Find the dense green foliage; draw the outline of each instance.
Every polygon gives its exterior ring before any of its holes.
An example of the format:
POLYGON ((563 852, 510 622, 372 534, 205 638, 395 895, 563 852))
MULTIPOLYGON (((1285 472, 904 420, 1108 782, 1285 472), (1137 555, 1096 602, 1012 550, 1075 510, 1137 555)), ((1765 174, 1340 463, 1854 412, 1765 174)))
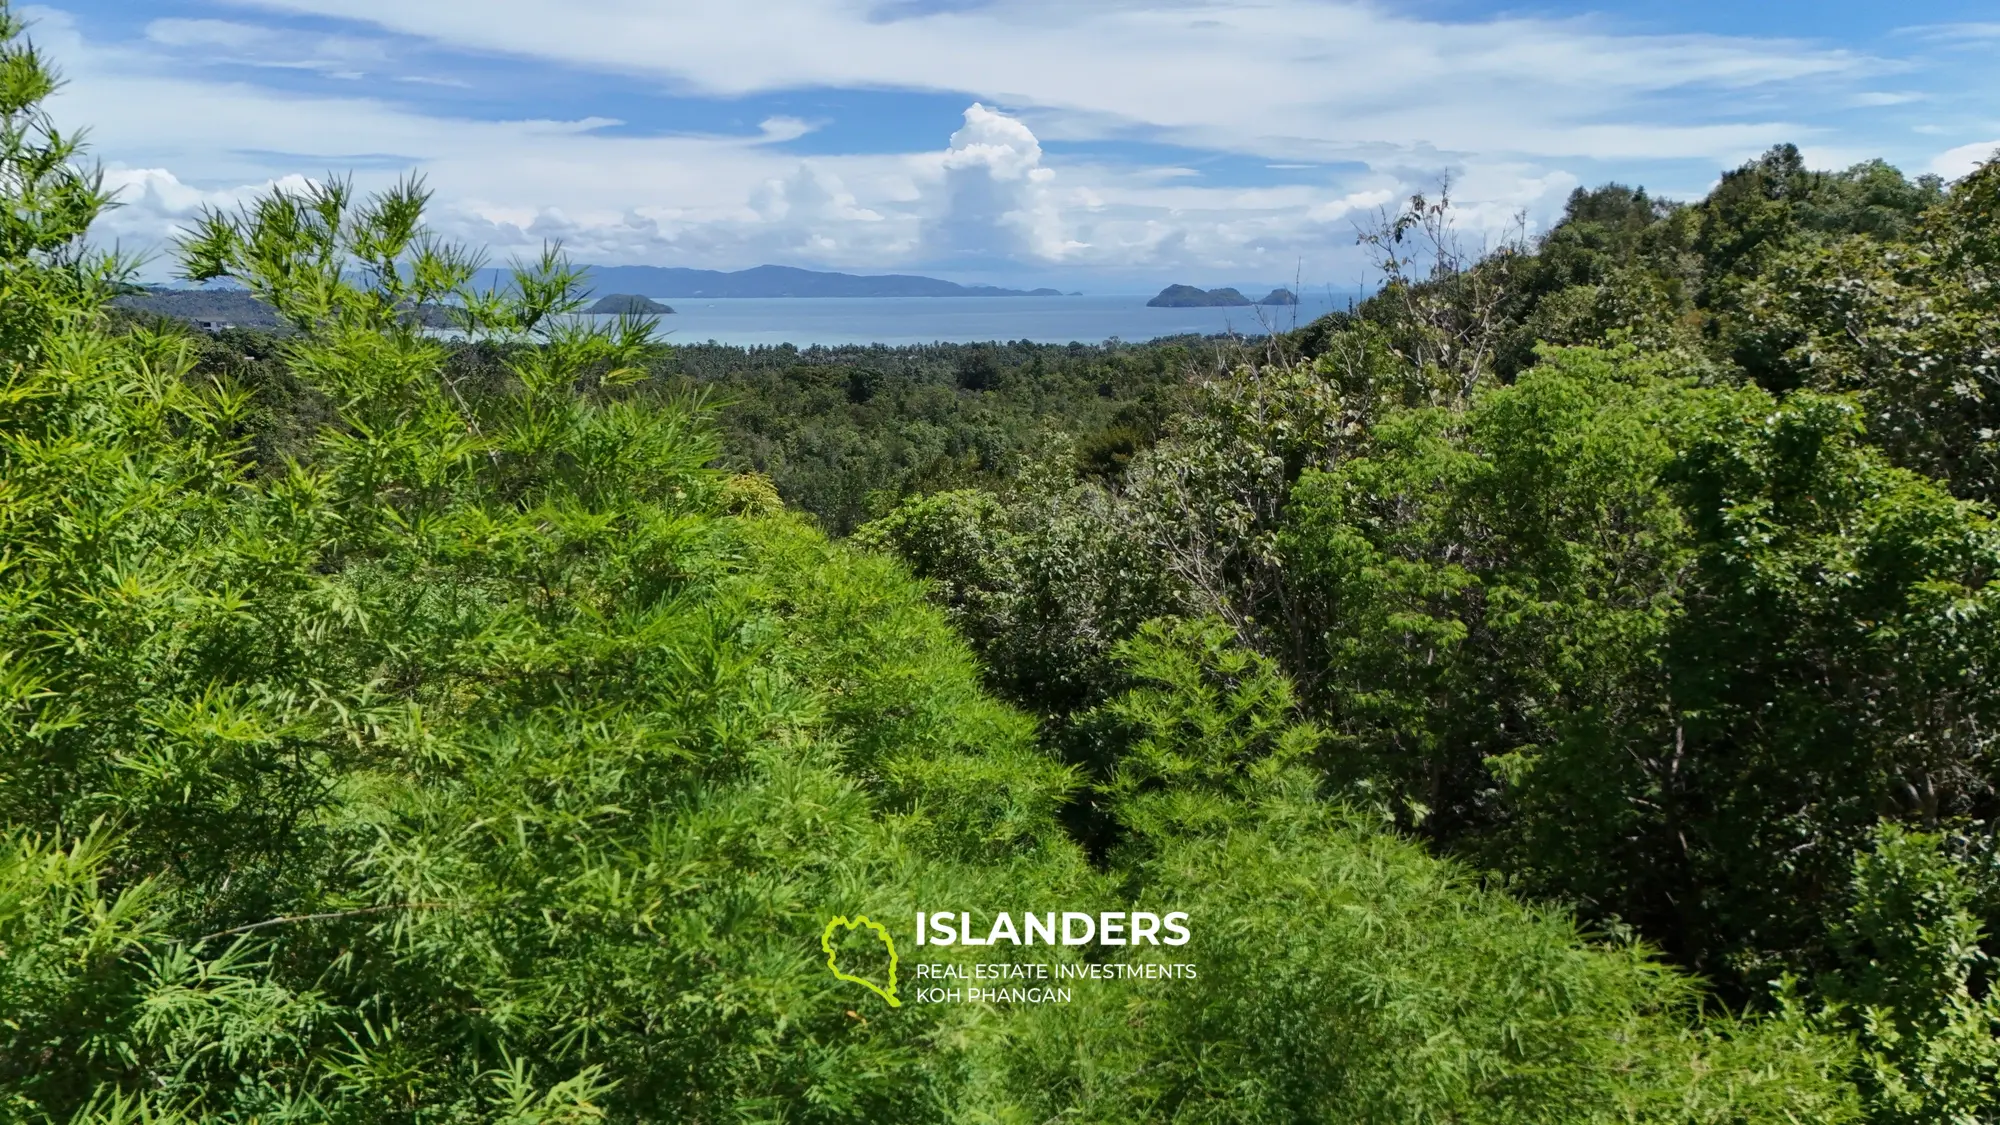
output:
MULTIPOLYGON (((960 487, 999 487, 1057 447, 1072 451, 1082 472, 1102 475, 1119 471, 1171 415, 1189 368, 1225 371, 1247 352, 1243 342, 1189 338, 1135 345, 1039 345, 1027 342, 912 347, 735 347, 716 344, 682 344, 650 358, 636 390, 657 402, 703 404, 720 446, 719 467, 768 476, 788 504, 841 535, 884 513, 904 496, 960 487)), ((226 379, 253 392, 251 437, 267 464, 302 452, 315 427, 330 417, 327 398, 290 368, 277 336, 233 329, 195 341, 197 373, 226 379)), ((475 397, 507 387, 509 345, 488 341, 454 350, 446 361, 453 383, 475 397)))
MULTIPOLYGON (((1114 475, 1077 474, 1056 454, 1003 488, 914 497, 858 535, 909 560, 983 658, 993 688, 1042 714, 1053 744, 1102 788, 1151 754, 1124 742, 1101 709, 1130 687, 1125 647, 1163 617, 1223 620, 1235 642, 1279 668, 1318 735, 1300 757, 1325 791, 1372 808, 1525 894, 1575 905, 1594 926, 1658 943, 1736 1002, 1777 1012, 1795 994, 1823 1026, 1853 1029, 1867 1059, 1857 1073, 1875 1121, 1991 1121, 1999 1114, 1988 940, 2000 901, 1990 856, 2000 713, 2000 531, 1992 521, 1994 408, 2000 400, 2000 161, 1948 187, 1873 163, 1822 175, 1783 147, 1731 174, 1700 203, 1666 203, 1620 185, 1576 193, 1562 222, 1539 240, 1476 259, 1455 248, 1448 199, 1418 198, 1363 239, 1379 253, 1386 285, 1353 315, 1323 319, 1287 342, 1305 355, 1196 379, 1152 443, 1114 475)), ((1071 820, 1095 854, 1119 855, 1131 831, 1093 800, 1071 820)))
MULTIPOLYGON (((1488 427, 1427 408, 1375 328, 1348 328, 1319 362, 1218 380, 1130 463, 1063 450, 1000 496, 950 492, 917 501, 847 545, 784 507, 768 479, 725 472, 713 417, 666 395, 649 322, 579 328, 576 276, 555 254, 519 269, 507 294, 475 291, 475 262, 424 235, 419 184, 364 199, 333 183, 206 218, 181 247, 190 276, 236 278, 285 316, 292 333, 228 351, 112 317, 105 305, 119 270, 83 242, 102 197, 39 112, 49 73, 10 25, 0 31, 0 181, 9 227, 0 393, 0 1119, 28 1122, 938 1122, 1823 1122, 1947 1113, 1983 1113, 1993 1067, 1974 983, 1982 901, 1961 888, 1976 851, 1938 832, 1886 835, 1828 890, 1850 898, 1817 1009, 1787 983, 1764 1014, 1732 1018, 1640 941, 1583 935, 1565 909, 1524 903, 1402 835, 1386 815, 1411 773, 1383 739, 1403 679, 1434 695, 1482 688, 1467 656, 1444 660, 1433 684, 1391 667, 1396 621, 1464 650, 1462 623, 1438 609, 1486 575, 1567 581, 1561 535, 1597 516, 1581 499, 1515 513, 1480 570, 1423 554, 1463 506, 1516 497, 1468 442, 1515 442, 1524 472, 1570 462, 1508 419, 1605 451, 1574 485, 1685 455, 1646 412, 1732 439, 1632 497, 1640 522, 1824 448, 1869 473, 1766 559, 1738 560, 1692 524, 1602 551, 1699 560, 1728 575, 1853 540, 1858 578, 1816 611, 1829 623, 1848 595, 1914 648, 1947 602, 1976 646, 1983 517, 1865 450, 1833 399, 1749 416, 1759 391, 1704 390, 1685 407, 1673 377, 1629 358, 1578 353, 1488 404, 1488 427), (1190 947, 1057 948, 1048 957, 1197 963, 1199 979, 1131 988, 1083 983, 1072 1004, 880 1004, 824 971, 820 928, 836 913, 904 918, 921 906, 1087 910, 1134 905, 1189 911, 1198 933, 1190 947), (1271 618, 1309 556, 1330 585, 1367 549, 1403 554, 1353 574, 1417 598, 1364 636, 1387 686, 1294 676, 1338 637, 1306 630, 1285 651, 1271 618), (1386 465, 1402 441, 1440 486, 1405 518, 1333 530, 1369 456, 1386 465), (894 545, 956 580, 941 611, 903 564, 865 543, 894 545), (1867 551, 1919 553, 1925 579, 1899 587, 1867 551), (470 344, 444 343, 411 310, 451 308, 470 344), (1326 701, 1373 692, 1372 719, 1326 701), (1137 503, 1184 506, 1138 526, 1137 503), (1047 722, 988 693, 1022 693, 1047 722)), ((868 435, 932 400, 952 427, 989 408, 965 377, 1035 375, 1005 410, 1078 422, 1069 397, 1155 403, 1163 352, 1091 352, 1055 369, 959 361, 949 397, 899 375, 907 399, 851 393, 852 369, 783 357, 757 375, 868 435)), ((1673 611, 1617 605, 1596 679, 1608 692, 1627 662, 1672 649, 1673 611)), ((1496 602, 1503 649, 1530 655, 1588 647, 1522 602, 1496 602)), ((825 496, 915 487, 944 439, 911 455, 890 448, 825 496)), ((1469 751, 1455 710, 1408 711, 1440 766, 1469 751)), ((1550 743, 1549 778, 1570 777, 1591 747, 1550 743)), ((1491 840, 1530 849, 1542 822, 1522 814, 1491 840)), ((1925 738, 1908 691, 1880 713, 1925 738)), ((721 438, 756 432, 748 394, 721 438)), ((1536 730, 1570 732, 1551 697, 1536 730)), ((1007 955, 953 946, 933 961, 1007 955)), ((1783 754, 1783 731, 1743 752, 1783 754)))
POLYGON ((1079 438, 1075 453, 1085 471, 1113 471, 1154 436, 1189 365, 1222 366, 1236 349, 1228 344, 1186 339, 1143 346, 1036 345, 1031 343, 878 347, 740 349, 715 345, 678 346, 656 364, 647 391, 674 399, 704 396, 715 405, 725 467, 768 475, 789 504, 818 517, 828 529, 845 534, 909 494, 1004 482, 1057 443, 1079 438))

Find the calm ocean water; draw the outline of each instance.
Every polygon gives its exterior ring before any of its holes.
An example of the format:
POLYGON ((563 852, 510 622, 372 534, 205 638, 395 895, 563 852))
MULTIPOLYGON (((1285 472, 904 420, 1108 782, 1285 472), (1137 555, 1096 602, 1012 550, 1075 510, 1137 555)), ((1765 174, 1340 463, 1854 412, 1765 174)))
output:
POLYGON ((675 315, 660 317, 660 329, 669 343, 716 342, 735 345, 911 344, 1026 340, 1048 343, 1101 343, 1110 337, 1135 342, 1184 333, 1262 335, 1270 325, 1280 331, 1304 324, 1334 307, 1327 295, 1306 295, 1298 307, 1171 309, 1146 308, 1149 294, 1042 298, 1022 297, 696 299, 656 298, 675 309, 675 315))

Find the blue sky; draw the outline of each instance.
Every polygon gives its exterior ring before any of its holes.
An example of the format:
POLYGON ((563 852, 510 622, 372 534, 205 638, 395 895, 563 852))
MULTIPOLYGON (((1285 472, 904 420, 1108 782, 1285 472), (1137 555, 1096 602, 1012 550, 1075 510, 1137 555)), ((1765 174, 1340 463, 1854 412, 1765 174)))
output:
POLYGON ((502 259, 559 238, 580 261, 741 268, 762 262, 1097 289, 1293 279, 1347 286, 1363 272, 1353 232, 1377 207, 1450 178, 1469 241, 1545 227, 1573 187, 1616 178, 1674 196, 1699 195, 1723 169, 1787 140, 1827 168, 1881 155, 1910 171, 1959 176, 2000 144, 2000 4, 1953 0, 1897 5, 1781 0, 1614 5, 1571 0, 1506 6, 1471 0, 1365 3, 1337 0, 747 0, 726 4, 639 0, 60 0, 21 8, 71 81, 54 108, 67 125, 86 125, 126 203, 107 228, 130 247, 156 247, 202 206, 229 206, 273 185, 351 172, 364 187, 419 171, 436 191, 433 225, 502 259))

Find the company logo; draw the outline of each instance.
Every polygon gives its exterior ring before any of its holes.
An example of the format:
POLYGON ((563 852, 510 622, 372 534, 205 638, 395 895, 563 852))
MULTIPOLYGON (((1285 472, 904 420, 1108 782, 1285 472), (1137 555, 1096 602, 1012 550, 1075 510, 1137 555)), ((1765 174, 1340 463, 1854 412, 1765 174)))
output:
POLYGON ((900 1007, 901 1003, 896 994, 898 959, 893 939, 886 929, 863 915, 858 915, 851 920, 844 916, 835 917, 827 925, 823 933, 821 943, 823 951, 827 954, 827 967, 840 980, 862 985, 883 998, 892 1007, 900 1007), (887 988, 868 978, 843 971, 839 963, 839 953, 834 944, 835 934, 843 928, 848 932, 864 927, 876 936, 886 948, 888 957, 887 988))
POLYGON ((1096 914, 1071 911, 1021 914, 1019 926, 1011 912, 995 913, 990 929, 980 925, 974 914, 963 912, 919 912, 916 917, 916 944, 941 946, 1032 945, 1036 944, 1074 946, 1089 945, 1118 946, 1161 945, 1177 947, 1187 945, 1191 938, 1188 913, 1179 911, 1164 913, 1109 911, 1096 914), (986 932, 984 939, 975 935, 986 932))

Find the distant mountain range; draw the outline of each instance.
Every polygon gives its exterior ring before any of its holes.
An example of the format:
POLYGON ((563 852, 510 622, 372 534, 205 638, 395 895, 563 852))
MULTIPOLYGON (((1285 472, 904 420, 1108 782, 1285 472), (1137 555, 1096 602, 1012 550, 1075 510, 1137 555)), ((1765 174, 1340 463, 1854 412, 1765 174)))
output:
MULTIPOLYGON (((647 266, 585 266, 586 285, 599 294, 636 294, 658 298, 803 298, 968 297, 1063 296, 1059 290, 1044 288, 1021 290, 981 285, 963 285, 933 278, 910 275, 857 275, 766 265, 734 272, 647 266)), ((489 270, 480 278, 481 284, 504 284, 508 276, 504 270, 489 270)))

